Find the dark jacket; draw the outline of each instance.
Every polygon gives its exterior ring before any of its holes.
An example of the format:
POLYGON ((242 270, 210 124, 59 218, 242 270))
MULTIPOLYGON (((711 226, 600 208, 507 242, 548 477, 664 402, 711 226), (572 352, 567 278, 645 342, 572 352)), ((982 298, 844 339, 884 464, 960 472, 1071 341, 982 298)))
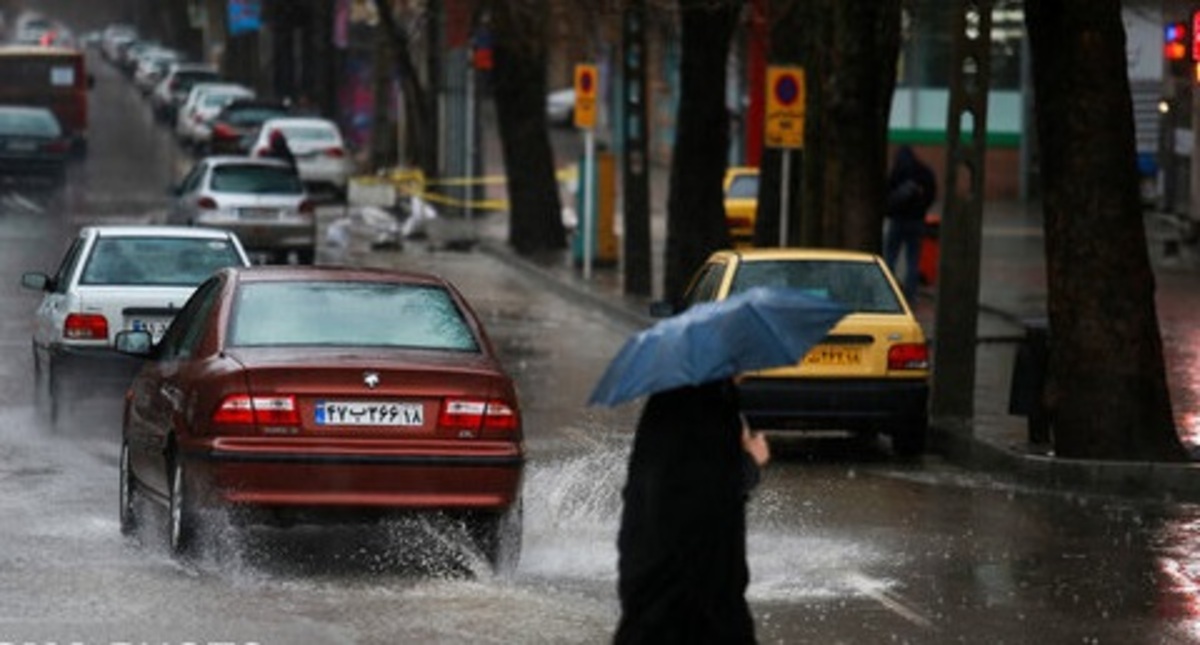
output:
POLYGON ((747 483, 746 454, 741 445, 741 425, 731 383, 727 381, 652 394, 642 411, 631 452, 618 540, 618 589, 622 612, 614 642, 621 644, 739 644, 755 642, 753 619, 744 595, 749 579, 746 552, 745 504, 747 483))
POLYGON ((892 169, 886 184, 887 196, 886 215, 891 218, 902 220, 923 220, 926 214, 937 198, 937 186, 936 177, 930 167, 919 159, 909 146, 901 146, 896 153, 892 169))

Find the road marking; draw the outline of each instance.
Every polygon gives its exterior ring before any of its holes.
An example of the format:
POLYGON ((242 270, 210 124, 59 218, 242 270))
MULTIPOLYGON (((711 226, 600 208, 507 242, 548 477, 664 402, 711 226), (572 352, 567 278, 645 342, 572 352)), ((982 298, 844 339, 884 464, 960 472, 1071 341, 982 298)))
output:
POLYGON ((3 201, 8 205, 13 205, 16 209, 32 213, 41 213, 45 211, 44 206, 24 196, 20 193, 12 192, 3 195, 3 201))
POLYGON ((877 582, 864 575, 854 574, 850 576, 850 583, 862 594, 876 601, 895 614, 915 625, 926 628, 933 628, 933 622, 920 611, 904 601, 899 594, 888 592, 877 582))

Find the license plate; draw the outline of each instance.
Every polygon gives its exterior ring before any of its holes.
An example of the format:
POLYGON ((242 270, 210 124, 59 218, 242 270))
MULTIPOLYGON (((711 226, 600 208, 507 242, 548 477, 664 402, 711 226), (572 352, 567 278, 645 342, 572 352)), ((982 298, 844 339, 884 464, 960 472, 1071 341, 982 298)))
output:
POLYGON ((835 346, 822 346, 813 349, 804 359, 804 364, 815 365, 838 366, 857 365, 862 361, 861 349, 857 347, 835 346))
POLYGON ((273 219, 278 216, 278 212, 276 209, 268 208, 258 208, 249 207, 239 209, 239 215, 244 218, 261 220, 264 219, 273 219))
POLYGON ((151 334, 154 342, 157 343, 162 337, 171 322, 169 319, 152 319, 146 320, 136 319, 131 322, 130 328, 135 331, 146 331, 151 334))
POLYGON ((400 426, 409 427, 422 426, 424 422, 424 406, 416 403, 348 401, 318 401, 315 410, 315 424, 322 425, 384 427, 400 426))

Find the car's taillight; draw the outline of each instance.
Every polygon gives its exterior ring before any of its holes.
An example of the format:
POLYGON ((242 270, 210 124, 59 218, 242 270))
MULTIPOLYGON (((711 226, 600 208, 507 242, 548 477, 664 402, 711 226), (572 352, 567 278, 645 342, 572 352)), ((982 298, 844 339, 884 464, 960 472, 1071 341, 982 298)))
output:
POLYGON ((299 212, 307 214, 315 214, 315 206, 313 202, 309 200, 305 199, 299 204, 298 208, 299 212))
POLYGON ((108 336, 108 326, 106 318, 102 315, 96 314, 73 314, 68 315, 65 320, 63 333, 65 338, 75 340, 106 340, 108 336))
POLYGON ((334 158, 343 158, 345 155, 345 151, 340 147, 325 149, 324 153, 326 156, 334 158))
POLYGON ((745 217, 732 217, 726 216, 726 222, 728 226, 733 227, 742 228, 751 226, 751 222, 749 218, 745 217))
POLYGON ((501 400, 463 399, 445 399, 439 413, 438 422, 439 428, 460 431, 460 436, 473 437, 481 433, 488 434, 500 433, 507 435, 518 428, 519 421, 517 413, 514 407, 501 400))
POLYGON ((891 346, 888 353, 888 370, 924 370, 929 368, 928 346, 924 343, 908 343, 891 346))
POLYGON ((213 126, 212 135, 213 139, 233 139, 239 136, 237 132, 231 127, 224 123, 218 123, 213 126))
POLYGON ((260 147, 254 151, 252 156, 259 157, 266 157, 269 153, 269 149, 265 147, 260 147))
POLYGON ((42 147, 44 151, 57 154, 64 154, 70 151, 70 143, 64 139, 58 139, 45 143, 42 147))
POLYGON ((252 396, 245 394, 228 395, 217 408, 213 415, 212 422, 217 425, 295 426, 300 424, 299 413, 293 395, 278 396, 252 396))
POLYGON ((218 206, 217 202, 213 198, 205 196, 197 199, 197 207, 206 210, 216 210, 218 206))

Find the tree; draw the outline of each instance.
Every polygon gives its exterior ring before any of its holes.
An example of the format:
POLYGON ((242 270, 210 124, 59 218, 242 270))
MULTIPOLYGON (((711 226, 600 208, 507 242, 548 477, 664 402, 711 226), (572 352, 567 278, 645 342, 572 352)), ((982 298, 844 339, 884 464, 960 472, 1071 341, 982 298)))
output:
POLYGON ((727 59, 732 37, 743 2, 739 0, 679 0, 681 28, 680 95, 669 183, 664 295, 668 300, 677 300, 683 293, 692 274, 712 251, 730 246, 730 238, 724 218, 722 180, 726 168, 730 134, 729 116, 725 101, 727 59))
POLYGON ((1044 398, 1052 428, 1057 456, 1076 458, 1177 461, 1186 458, 1173 422, 1154 298, 1155 277, 1149 261, 1137 182, 1131 96, 1125 57, 1125 43, 1120 0, 1041 0, 1024 4, 1033 63, 1046 241, 1049 321, 1052 339, 1044 398))
POLYGON ((490 23, 494 37, 494 66, 492 79, 510 206, 509 244, 521 255, 532 255, 566 248, 566 239, 545 110, 548 0, 494 0, 488 3, 490 23))
MULTIPOLYGON (((421 81, 421 77, 411 51, 411 39, 408 26, 399 19, 387 0, 374 0, 381 28, 395 59, 394 65, 402 88, 406 150, 397 152, 401 158, 415 164, 428 176, 434 176, 437 168, 437 153, 434 140, 430 135, 434 131, 433 114, 430 98, 421 81)), ((419 25, 422 19, 428 20, 430 16, 419 12, 412 21, 419 25)))

